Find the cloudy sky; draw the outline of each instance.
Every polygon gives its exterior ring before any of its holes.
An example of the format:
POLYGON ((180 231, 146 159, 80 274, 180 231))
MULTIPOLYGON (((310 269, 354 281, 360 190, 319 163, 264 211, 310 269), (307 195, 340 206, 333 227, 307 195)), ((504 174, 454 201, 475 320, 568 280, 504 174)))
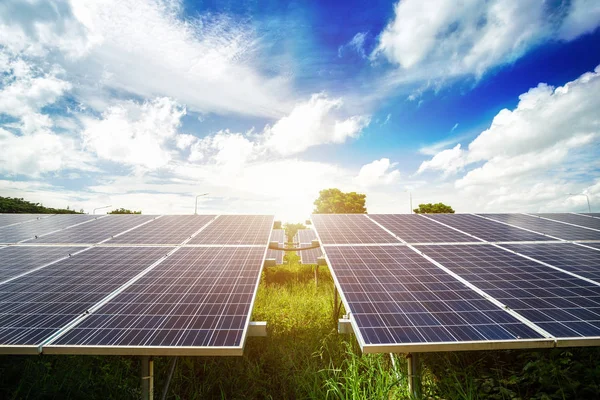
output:
POLYGON ((568 194, 588 194, 594 212, 600 210, 600 3, 596 0, 432 0, 309 2, 290 1, 102 0, 3 0, 0 4, 0 195, 25 198, 49 206, 91 210, 108 204, 153 213, 193 213, 195 195, 208 192, 199 202, 200 213, 273 213, 282 220, 297 221, 307 218, 320 189, 333 187, 366 193, 368 212, 408 213, 410 192, 415 203, 443 201, 460 212, 587 211, 586 196, 568 194))

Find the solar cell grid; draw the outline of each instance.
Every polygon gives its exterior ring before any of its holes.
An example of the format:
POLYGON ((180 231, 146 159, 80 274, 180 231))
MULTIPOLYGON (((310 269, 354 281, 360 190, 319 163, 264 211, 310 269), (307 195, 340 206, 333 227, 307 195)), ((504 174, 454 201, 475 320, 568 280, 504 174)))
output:
POLYGON ((486 241, 491 242, 526 241, 543 241, 556 240, 551 238, 514 227, 492 221, 470 214, 428 214, 425 218, 430 218, 448 225, 486 241))
POLYGON ((555 213, 542 213, 538 214, 533 214, 540 217, 572 224, 584 227, 600 230, 600 219, 591 218, 587 216, 580 215, 568 213, 561 214, 555 213))
POLYGON ((205 248, 182 248, 157 266, 139 280, 103 306, 51 345, 45 348, 49 350, 63 346, 114 346, 118 347, 139 346, 152 347, 156 346, 217 347, 241 347, 243 343, 243 333, 248 324, 253 296, 256 290, 264 255, 264 248, 221 248, 205 248))
POLYGON ((587 243, 583 243, 587 246, 592 247, 596 249, 600 249, 600 243, 599 243, 585 242, 587 243))
POLYGON ((600 286, 569 275, 491 245, 466 245, 460 246, 417 246, 420 250, 455 273, 486 292, 557 338, 592 337, 600 336, 600 286))
MULTIPOLYGON (((318 258, 323 256, 322 250, 319 248, 313 248, 315 249, 306 250, 298 252, 300 256, 300 260, 301 264, 318 264, 318 258)), ((308 243, 302 243, 299 246, 303 248, 312 246, 308 243)))
POLYGON ((596 281, 600 283, 600 251, 569 243, 558 243, 556 244, 529 244, 507 245, 502 246, 511 250, 536 259, 562 269, 596 281))
POLYGON ((321 240, 321 244, 351 244, 374 243, 401 243, 395 237, 387 232, 372 221, 363 214, 312 214, 312 220, 313 224, 321 240))
POLYGON ((96 247, 4 284, 0 285, 0 345, 19 346, 39 345, 42 341, 124 284, 136 275, 168 252, 170 248, 96 247))
POLYGON ((269 240, 274 218, 269 215, 221 215, 191 240, 188 244, 214 244, 237 245, 266 245, 269 240))
POLYGON ((297 231, 297 242, 300 243, 310 244, 312 241, 317 239, 317 235, 313 229, 301 229, 297 231))
POLYGON ((8 226, 9 225, 21 223, 34 220, 38 218, 44 218, 52 216, 52 214, 0 214, 0 227, 8 226))
POLYGON ((68 228, 43 236, 25 241, 25 243, 49 243, 53 244, 60 243, 87 243, 92 244, 99 243, 112 237, 117 234, 133 228, 145 222, 149 222, 157 216, 132 214, 130 215, 110 215, 88 223, 68 228))
POLYGON ((24 240, 49 233, 61 229, 78 224, 90 221, 98 216, 83 214, 60 214, 26 223, 17 225, 7 226, 0 229, 0 243, 17 243, 24 240))
POLYGON ((469 236, 418 215, 384 214, 375 214, 368 216, 392 232, 403 240, 409 243, 428 243, 461 242, 477 242, 478 240, 469 236))
POLYGON ((62 258, 67 257, 71 254, 85 249, 80 247, 66 247, 62 246, 54 247, 42 246, 44 247, 30 246, 10 246, 8 247, 0 248, 0 282, 12 278, 21 274, 62 258))
POLYGON ((581 214, 597 218, 600 218, 600 213, 581 213, 581 214))
MULTIPOLYGON (((285 231, 282 229, 273 229, 271 235, 270 242, 277 242, 279 247, 285 247, 285 231)), ((275 259, 277 265, 283 264, 284 252, 282 251, 268 249, 266 258, 271 259, 275 259)))
POLYGON ((520 214, 479 214, 488 218, 528 229, 564 240, 600 240, 600 231, 596 231, 580 227, 573 226, 537 217, 520 214))
POLYGON ((504 340, 517 342, 521 339, 542 339, 541 335, 472 290, 406 246, 360 246, 338 247, 326 246, 325 251, 349 310, 354 318, 365 343, 364 351, 369 351, 369 347, 401 345, 455 343, 466 341, 486 342, 504 340))
POLYGON ((213 215, 170 215, 164 216, 124 234, 113 238, 107 243, 112 244, 154 244, 175 245, 179 244, 188 238, 194 233, 216 217, 213 215))

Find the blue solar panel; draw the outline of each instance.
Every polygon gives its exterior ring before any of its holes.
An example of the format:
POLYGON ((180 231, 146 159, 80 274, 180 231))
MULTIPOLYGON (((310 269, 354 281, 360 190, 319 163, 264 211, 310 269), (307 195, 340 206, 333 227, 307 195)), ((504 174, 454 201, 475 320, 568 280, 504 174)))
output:
MULTIPOLYGON (((282 229, 273 229, 271 235, 270 242, 277 242, 279 247, 285 247, 285 231, 282 229)), ((275 259, 277 265, 283 264, 284 251, 272 250, 268 249, 266 259, 275 259)))
MULTIPOLYGON (((311 229, 301 229, 297 233, 296 242, 301 248, 312 247, 312 241, 318 239, 315 231, 311 229)), ((298 252, 300 259, 301 264, 318 264, 318 258, 323 256, 322 250, 320 248, 317 248, 298 252)))
POLYGON ((111 354, 132 354, 137 346, 143 346, 142 352, 162 346, 187 348, 187 354, 199 354, 208 347, 232 347, 237 349, 237 354, 241 354, 245 331, 249 323, 250 312, 264 258, 264 248, 252 247, 241 247, 235 248, 221 247, 197 248, 181 248, 170 256, 137 281, 61 337, 53 344, 44 348, 46 352, 60 352, 80 346, 102 347, 105 351, 112 347, 111 354))
POLYGON ((115 237, 108 242, 110 244, 155 244, 176 245, 181 243, 216 217, 213 215, 168 215, 156 219, 150 223, 146 224, 128 232, 115 237))
POLYGON ((0 282, 17 276, 63 258, 69 257, 69 255, 86 249, 86 247, 48 246, 9 246, 0 249, 0 282))
POLYGON ((39 345, 44 340, 107 296, 168 252, 170 248, 96 247, 4 284, 0 285, 0 345, 18 347, 39 345))
POLYGON ((460 242, 477 242, 479 240, 438 223, 425 218, 419 215, 385 214, 375 214, 368 217, 377 222, 392 232, 403 240, 410 243, 460 242))
POLYGON ((600 251, 579 245, 568 243, 555 243, 547 244, 528 244, 506 245, 502 246, 511 250, 525 255, 586 278, 592 279, 600 283, 600 251))
POLYGON ((555 240, 545 236, 514 227, 492 221, 470 214, 427 214, 425 218, 430 218, 443 223, 484 240, 490 242, 530 241, 538 241, 555 240))
POLYGON ((364 344, 363 351, 391 351, 395 346, 422 345, 419 351, 435 351, 442 344, 459 344, 466 341, 465 349, 473 343, 507 341, 514 347, 527 346, 523 339, 542 339, 541 335, 505 311, 406 246, 326 246, 325 251, 349 312, 355 320, 364 344))
POLYGON ((269 240, 274 218, 272 215, 221 215, 204 229, 189 242, 189 244, 213 244, 236 245, 267 245, 269 240))
POLYGON ((133 214, 128 215, 110 215, 90 222, 65 229, 33 239, 29 239, 24 243, 49 243, 54 244, 59 243, 72 244, 84 243, 95 244, 109 239, 113 236, 126 231, 146 222, 153 220, 157 216, 133 214))
POLYGON ((377 225, 364 214, 312 214, 312 220, 313 224, 321 240, 321 244, 350 244, 373 243, 400 243, 395 237, 377 225))
POLYGON ((569 275, 502 249, 489 245, 466 245, 462 246, 445 245, 441 246, 417 246, 420 250, 450 270, 486 292, 557 338, 587 338, 600 336, 600 286, 569 275))
POLYGON ((1 227, 33 221, 40 218, 46 218, 52 216, 52 214, 0 214, 0 227, 1 227))
POLYGON ((533 215, 553 220, 576 225, 590 228, 600 230, 600 219, 594 218, 587 216, 569 213, 558 214, 550 213, 542 213, 538 214, 533 215))
POLYGON ((565 240, 600 240, 600 231, 597 231, 581 227, 574 226, 537 217, 520 214, 480 214, 488 218, 524 228, 540 233, 548 235, 565 240))
POLYGON ((8 226, 0 228, 0 243, 17 243, 21 241, 43 235, 78 224, 87 223, 99 216, 80 214, 61 214, 45 218, 38 219, 34 221, 16 225, 8 226))

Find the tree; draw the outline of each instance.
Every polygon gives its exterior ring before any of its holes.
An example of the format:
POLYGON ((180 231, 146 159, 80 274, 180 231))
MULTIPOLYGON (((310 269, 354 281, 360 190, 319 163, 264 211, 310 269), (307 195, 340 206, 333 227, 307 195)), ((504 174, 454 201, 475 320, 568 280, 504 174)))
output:
POLYGON ((414 209, 413 211, 418 214, 435 213, 456 213, 451 207, 440 202, 435 204, 430 203, 424 204, 419 204, 419 208, 414 209))
POLYGON ((140 209, 140 211, 133 211, 128 209, 120 208, 118 209, 116 209, 108 213, 109 214, 140 214, 142 213, 140 209))
POLYGON ((336 188, 332 188, 330 189, 325 189, 320 191, 319 198, 314 202, 315 208, 313 212, 316 214, 329 214, 358 213, 368 213, 365 206, 366 194, 359 194, 355 192, 351 192, 345 193, 336 188))
POLYGON ((0 213, 36 213, 59 214, 74 214, 78 212, 71 210, 67 206, 67 209, 58 209, 45 207, 39 203, 34 203, 27 201, 22 198, 18 198, 4 197, 0 196, 0 213))
POLYGON ((285 231, 288 241, 288 242, 292 242, 299 229, 305 229, 306 227, 304 224, 300 223, 285 223, 283 227, 285 231))

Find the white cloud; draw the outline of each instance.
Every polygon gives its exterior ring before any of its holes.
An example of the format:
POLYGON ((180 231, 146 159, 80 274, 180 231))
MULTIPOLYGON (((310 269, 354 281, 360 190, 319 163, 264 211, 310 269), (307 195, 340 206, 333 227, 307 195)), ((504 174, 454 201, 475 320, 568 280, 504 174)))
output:
POLYGON ((494 0, 483 3, 477 0, 466 0, 458 2, 451 0, 434 0, 425 2, 418 0, 402 0, 394 6, 395 15, 379 36, 378 43, 370 58, 375 59, 380 55, 400 67, 400 72, 395 73, 394 79, 401 81, 419 80, 426 81, 465 75, 473 75, 479 78, 487 71, 497 66, 511 62, 521 57, 527 50, 543 41, 558 38, 570 40, 580 35, 591 31, 600 24, 598 4, 592 0, 575 1, 568 10, 561 29, 555 28, 550 9, 546 2, 535 0, 494 0))
POLYGON ((367 58, 365 51, 365 41, 367 36, 367 32, 359 32, 347 43, 343 45, 338 48, 338 57, 342 58, 346 49, 350 49, 357 53, 361 58, 367 58))
POLYGON ((369 187, 379 185, 388 185, 397 182, 400 176, 400 172, 396 169, 397 163, 391 163, 388 158, 381 158, 383 159, 375 160, 368 164, 363 165, 360 170, 358 175, 355 179, 356 183, 363 187, 369 187))
POLYGON ((228 131, 220 131, 215 134, 205 137, 192 144, 189 159, 190 162, 202 161, 208 164, 215 164, 225 169, 229 172, 236 172, 252 159, 257 146, 256 144, 240 133, 232 133, 228 131))
POLYGON ((600 66, 593 72, 585 74, 557 89, 543 83, 521 95, 519 104, 512 110, 504 109, 497 114, 489 127, 473 140, 465 151, 458 143, 454 148, 440 151, 432 159, 422 163, 417 173, 429 170, 441 170, 446 176, 466 170, 466 174, 455 181, 455 188, 468 191, 472 196, 494 196, 489 205, 497 205, 512 198, 517 194, 534 196, 536 192, 531 192, 530 188, 537 184, 557 185, 562 188, 556 192, 562 200, 556 204, 564 205, 565 186, 571 187, 598 166, 597 155, 599 150, 600 124, 598 113, 600 106, 600 66), (495 187, 495 193, 490 189, 495 187))
POLYGON ((87 118, 82 120, 85 126, 82 136, 85 147, 101 158, 110 161, 148 169, 154 169, 162 167, 168 164, 172 157, 167 141, 175 141, 181 118, 186 113, 185 109, 170 98, 158 98, 152 101, 141 104, 130 102, 122 102, 121 104, 109 107, 102 115, 102 119, 95 119, 87 118))
POLYGON ((349 139, 358 137, 361 132, 370 122, 370 116, 354 116, 343 119, 337 119, 334 114, 342 105, 342 98, 330 98, 324 94, 313 94, 309 101, 298 104, 288 116, 282 118, 271 127, 267 126, 264 131, 265 145, 282 155, 288 155, 301 152, 312 146, 329 143, 342 143, 349 139))
POLYGON ((565 40, 571 40, 581 35, 593 32, 600 24, 600 2, 593 0, 573 0, 570 5, 569 12, 562 25, 559 32, 559 37, 565 40))

